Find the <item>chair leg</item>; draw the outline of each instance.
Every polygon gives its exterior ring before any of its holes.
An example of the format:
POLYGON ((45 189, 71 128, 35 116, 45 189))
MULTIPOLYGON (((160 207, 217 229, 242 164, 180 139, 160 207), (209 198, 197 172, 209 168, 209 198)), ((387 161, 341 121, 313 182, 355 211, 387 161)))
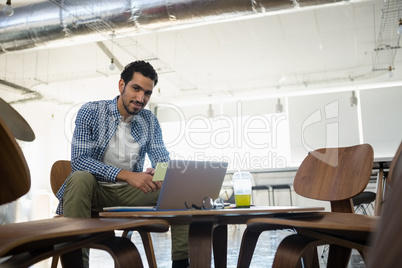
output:
POLYGON ((319 267, 318 259, 318 255, 316 251, 316 246, 320 244, 320 241, 314 238, 309 237, 298 234, 294 234, 284 238, 278 247, 274 260, 272 268, 293 267, 302 267, 301 260, 303 256, 304 263, 304 267, 319 267))
POLYGON ((259 237, 263 230, 251 230, 248 228, 246 228, 243 234, 243 235, 240 248, 237 267, 245 267, 243 268, 249 267, 251 262, 254 251, 259 237))
MULTIPOLYGON (((138 231, 139 234, 141 238, 146 256, 149 268, 156 268, 157 266, 152 240, 152 238, 149 232, 143 231, 138 231)), ((125 230, 122 235, 122 237, 127 237, 130 241, 133 233, 133 231, 131 230, 125 230)))
POLYGON ((227 238, 228 236, 227 225, 219 225, 214 228, 213 233, 213 251, 214 257, 215 267, 226 267, 227 265, 227 238))
POLYGON ((139 231, 142 241, 146 255, 148 263, 149 268, 156 268, 157 266, 152 240, 151 235, 149 232, 139 231))
POLYGON ((309 247, 311 248, 307 249, 305 254, 304 254, 302 258, 304 265, 304 267, 309 267, 308 263, 309 264, 312 266, 310 267, 319 268, 319 262, 317 250, 317 247, 309 247))
POLYGON ((366 255, 365 251, 359 250, 358 251, 364 262, 366 262, 366 255))
POLYGON ((113 237, 96 243, 90 246, 91 248, 95 248, 99 249, 104 250, 110 253, 110 254, 114 260, 115 264, 115 268, 134 267, 138 267, 142 268, 143 264, 141 260, 141 257, 135 245, 128 239, 124 237, 113 237))
POLYGON ((51 268, 57 268, 59 257, 58 255, 54 256, 52 258, 51 268))
POLYGON ((60 255, 60 261, 62 265, 62 267, 73 267, 82 268, 84 267, 83 260, 82 250, 80 248, 60 255))
POLYGON ((290 205, 293 206, 293 202, 292 193, 291 187, 289 185, 289 191, 290 205))
POLYGON ((351 249, 336 245, 332 244, 330 246, 328 257, 328 263, 327 267, 337 267, 335 268, 343 267, 347 268, 351 253, 351 249))
POLYGON ((130 240, 131 240, 133 232, 132 230, 126 230, 124 231, 123 232, 122 237, 125 237, 129 239, 130 240))

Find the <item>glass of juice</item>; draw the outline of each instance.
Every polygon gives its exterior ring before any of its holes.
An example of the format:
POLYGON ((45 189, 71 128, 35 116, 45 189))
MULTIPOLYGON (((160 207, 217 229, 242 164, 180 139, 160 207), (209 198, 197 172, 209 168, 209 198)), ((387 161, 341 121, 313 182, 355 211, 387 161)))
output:
POLYGON ((251 197, 252 183, 253 179, 251 173, 247 172, 235 172, 233 175, 232 179, 235 198, 236 207, 239 208, 249 208, 251 203, 251 197))

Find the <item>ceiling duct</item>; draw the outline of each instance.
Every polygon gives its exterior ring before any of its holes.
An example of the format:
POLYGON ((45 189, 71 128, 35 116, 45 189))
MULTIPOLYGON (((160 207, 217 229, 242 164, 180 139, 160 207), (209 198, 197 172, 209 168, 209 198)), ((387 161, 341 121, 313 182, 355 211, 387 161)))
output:
POLYGON ((127 35, 188 25, 227 20, 249 15, 266 14, 271 12, 286 11, 296 8, 310 7, 339 2, 344 0, 291 0, 177 0, 149 0, 145 1, 125 0, 115 0, 111 1, 99 0, 51 0, 14 8, 14 15, 10 17, 0 14, 0 52, 14 51, 43 46, 58 41, 63 41, 70 39, 77 40, 81 37, 86 37, 90 36, 92 41, 104 40, 107 34, 114 32, 118 34, 123 32, 127 35))

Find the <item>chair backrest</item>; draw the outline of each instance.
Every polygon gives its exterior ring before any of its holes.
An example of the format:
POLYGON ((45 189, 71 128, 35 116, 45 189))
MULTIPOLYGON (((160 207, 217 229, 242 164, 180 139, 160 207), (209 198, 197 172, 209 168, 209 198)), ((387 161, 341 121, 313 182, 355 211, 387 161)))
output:
POLYGON ((31 127, 19 113, 9 104, 0 97, 0 113, 4 121, 15 138, 24 141, 32 141, 35 139, 35 135, 31 127))
POLYGON ((24 156, 19 146, 10 130, 4 121, 0 117, 0 186, 0 204, 4 204, 15 200, 27 193, 31 187, 30 172, 24 156))
POLYGON ((67 160, 57 160, 52 166, 50 174, 50 181, 52 190, 55 195, 71 172, 72 170, 71 165, 71 161, 67 160))
POLYGON ((402 267, 402 261, 401 255, 402 249, 402 239, 400 239, 399 235, 402 223, 402 210, 399 208, 402 201, 402 143, 401 143, 392 161, 390 166, 388 179, 393 184, 389 188, 384 199, 380 220, 377 230, 372 235, 370 243, 372 247, 367 255, 368 257, 366 267, 370 268, 379 267, 402 267))
POLYGON ((402 143, 401 141, 400 145, 397 150, 389 167, 388 175, 386 179, 385 187, 383 193, 381 202, 384 203, 386 199, 387 199, 391 188, 392 188, 394 183, 397 183, 394 181, 399 179, 402 175, 402 163, 398 163, 398 161, 402 162, 402 143))
POLYGON ((319 149, 309 153, 300 166, 295 176, 294 183, 294 189, 297 194, 309 198, 318 200, 331 201, 331 207, 332 211, 341 212, 353 212, 353 204, 351 198, 362 192, 366 187, 369 181, 372 170, 374 155, 373 149, 368 143, 354 146, 338 148, 327 148, 319 149))
POLYGON ((402 152, 402 142, 401 142, 394 157, 392 162, 391 162, 388 175, 388 179, 387 183, 391 185, 394 183, 394 179, 397 178, 401 178, 402 170, 402 156, 401 158, 402 152))

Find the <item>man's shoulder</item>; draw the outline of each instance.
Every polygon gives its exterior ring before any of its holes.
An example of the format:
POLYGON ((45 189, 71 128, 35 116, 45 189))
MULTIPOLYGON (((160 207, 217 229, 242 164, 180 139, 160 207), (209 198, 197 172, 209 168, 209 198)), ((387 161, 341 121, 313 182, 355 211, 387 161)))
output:
POLYGON ((115 105, 114 100, 98 100, 96 101, 91 101, 86 103, 81 106, 81 110, 84 110, 88 112, 96 112, 101 111, 105 112, 109 110, 112 111, 118 108, 115 108, 116 104, 115 105))
POLYGON ((77 115, 77 120, 83 120, 88 122, 91 121, 95 122, 97 120, 105 120, 106 117, 111 119, 116 117, 118 115, 118 111, 116 106, 113 101, 114 100, 97 100, 99 101, 94 101, 88 102, 82 105, 77 115))
POLYGON ((102 107, 109 106, 113 104, 113 100, 95 100, 97 101, 92 101, 86 102, 86 103, 82 105, 82 107, 91 108, 97 108, 102 107))
POLYGON ((155 116, 150 110, 146 109, 142 109, 140 113, 139 114, 139 115, 144 116, 155 117, 155 116))
POLYGON ((134 117, 136 121, 142 121, 140 120, 151 121, 158 121, 157 117, 149 110, 147 109, 142 109, 141 112, 134 117))

